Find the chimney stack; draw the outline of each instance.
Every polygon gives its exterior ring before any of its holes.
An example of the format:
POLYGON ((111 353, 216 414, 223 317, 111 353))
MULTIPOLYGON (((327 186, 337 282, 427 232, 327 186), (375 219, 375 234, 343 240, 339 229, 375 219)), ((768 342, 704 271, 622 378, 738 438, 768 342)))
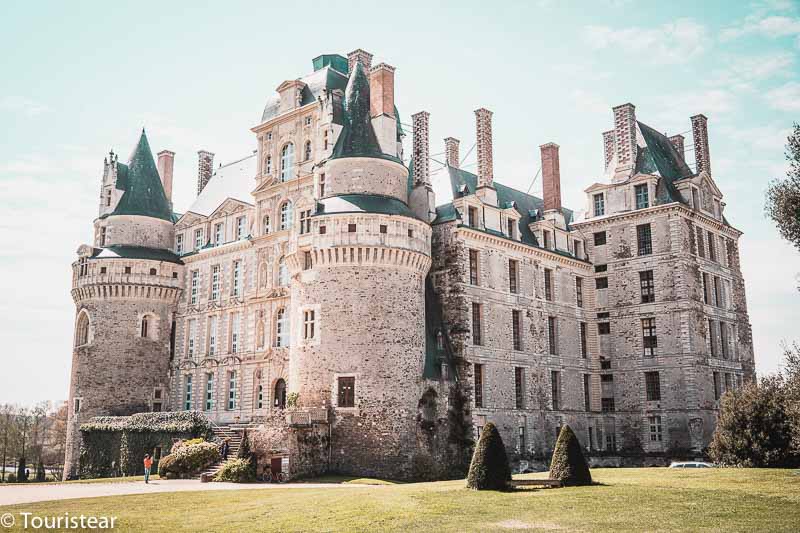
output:
POLYGON ((173 182, 174 160, 175 153, 168 150, 163 150, 157 154, 158 158, 157 167, 162 183, 167 200, 172 204, 172 198, 171 200, 173 182))
POLYGON ((213 171, 213 163, 214 153, 202 150, 198 152, 198 195, 200 194, 211 178, 213 171))
POLYGON ((690 117, 694 144, 694 149, 696 165, 696 173, 706 172, 711 175, 709 148, 707 126, 707 117, 701 114, 690 117))
POLYGON ((683 135, 678 134, 670 137, 668 139, 680 156, 681 158, 685 158, 685 139, 683 135))
POLYGON ((445 151, 446 161, 447 165, 453 168, 458 168, 460 163, 459 152, 459 145, 460 141, 457 139, 452 137, 448 137, 444 139, 445 145, 445 151))
POLYGON ((548 143, 540 146, 543 183, 544 211, 561 210, 560 174, 559 153, 559 145, 552 143, 548 143))
POLYGON ((370 93, 370 114, 372 118, 382 115, 384 115, 394 118, 394 77, 395 67, 389 65, 385 63, 380 63, 374 67, 369 71, 370 93))
POLYGON ((476 118, 476 136, 478 167, 478 188, 486 187, 493 188, 493 156, 492 133, 492 112, 484 108, 480 108, 474 111, 476 118))
POLYGON ((636 162, 637 150, 635 106, 631 103, 627 103, 613 108, 614 120, 614 135, 618 167, 617 171, 632 170, 636 162))
POLYGON ((359 48, 353 51, 348 54, 348 74, 352 73, 356 62, 360 62, 365 73, 369 73, 371 68, 371 63, 373 55, 359 48))
POLYGON ((615 144, 614 129, 609 131, 603 132, 604 156, 605 164, 605 168, 608 169, 608 167, 615 155, 615 144))
POLYGON ((412 115, 413 139, 413 149, 412 154, 413 168, 412 170, 415 184, 423 183, 430 184, 429 159, 429 113, 424 110, 412 115))

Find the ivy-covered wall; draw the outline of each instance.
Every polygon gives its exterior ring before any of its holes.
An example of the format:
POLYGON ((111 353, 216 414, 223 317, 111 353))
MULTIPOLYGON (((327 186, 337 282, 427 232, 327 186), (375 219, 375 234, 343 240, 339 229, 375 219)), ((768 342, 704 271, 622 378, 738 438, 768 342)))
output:
MULTIPOLYGON (((129 416, 116 417, 108 416, 93 418, 80 426, 82 441, 80 457, 80 478, 110 477, 116 475, 138 475, 144 472, 143 459, 145 454, 153 455, 156 448, 161 448, 161 456, 168 455, 175 439, 209 438, 211 434, 211 424, 200 412, 160 412, 156 413, 141 413, 129 416)), ((160 457, 155 457, 155 465, 160 457)))

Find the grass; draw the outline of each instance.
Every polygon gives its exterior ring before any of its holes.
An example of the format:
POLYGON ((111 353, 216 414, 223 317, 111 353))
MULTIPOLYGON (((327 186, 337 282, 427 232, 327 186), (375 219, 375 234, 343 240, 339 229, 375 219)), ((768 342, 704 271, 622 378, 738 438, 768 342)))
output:
MULTIPOLYGON (((515 529, 589 531, 796 531, 800 520, 800 472, 789 470, 712 469, 692 470, 644 469, 594 469, 593 476, 600 485, 573 488, 520 490, 508 492, 478 492, 465 489, 463 480, 431 483, 336 487, 164 493, 48 502, 0 508, 0 513, 25 511, 41 515, 102 515, 118 517, 116 531, 176 532, 181 531, 420 531, 506 531, 515 529)), ((546 474, 531 474, 524 477, 541 477, 546 474)))

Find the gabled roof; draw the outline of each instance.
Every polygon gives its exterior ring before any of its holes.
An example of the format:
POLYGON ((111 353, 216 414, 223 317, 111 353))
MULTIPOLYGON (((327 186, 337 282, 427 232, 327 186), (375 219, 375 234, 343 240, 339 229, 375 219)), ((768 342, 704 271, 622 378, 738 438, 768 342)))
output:
POLYGON ((684 158, 680 155, 666 136, 641 122, 637 122, 644 144, 638 147, 636 165, 634 173, 658 175, 662 178, 658 182, 654 204, 662 204, 676 202, 683 202, 682 198, 675 188, 674 182, 693 175, 684 158))
POLYGON ((186 212, 184 216, 192 213, 204 216, 209 216, 229 198, 252 205, 252 190, 255 185, 255 179, 257 171, 257 161, 256 154, 254 153, 243 158, 215 169, 210 179, 200 194, 186 212))
MULTIPOLYGON (((337 89, 344 90, 347 83, 347 78, 346 74, 340 72, 331 66, 326 66, 318 70, 297 80, 305 84, 301 92, 301 100, 300 105, 303 106, 313 102, 322 94, 323 90, 331 91, 337 89)), ((266 122, 279 115, 281 99, 279 94, 275 93, 268 100, 262 114, 261 123, 266 122)))
POLYGON ((166 197, 144 129, 142 132, 140 138, 127 166, 118 164, 118 172, 116 188, 125 191, 111 215, 136 215, 157 218, 173 222, 172 210, 166 197))

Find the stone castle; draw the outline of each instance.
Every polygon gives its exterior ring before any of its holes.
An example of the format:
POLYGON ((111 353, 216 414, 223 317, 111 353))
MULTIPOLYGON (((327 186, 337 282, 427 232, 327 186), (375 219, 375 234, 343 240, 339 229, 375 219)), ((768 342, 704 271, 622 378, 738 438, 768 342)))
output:
POLYGON ((77 312, 70 393, 66 475, 78 469, 81 423, 97 415, 123 415, 146 411, 198 410, 220 426, 285 424, 324 426, 323 470, 393 478, 440 478, 459 474, 468 462, 471 444, 488 420, 498 425, 510 455, 521 466, 551 452, 560 426, 570 424, 591 456, 612 461, 700 454, 711 439, 721 393, 754 378, 754 357, 738 250, 739 232, 725 219, 723 195, 712 177, 705 115, 690 117, 696 169, 687 165, 683 135, 667 136, 637 120, 633 104, 613 107, 613 129, 603 133, 605 164, 587 191, 581 216, 561 204, 558 144, 541 144, 542 199, 500 184, 493 174, 492 112, 475 110, 477 173, 462 169, 458 139, 446 137, 444 168, 431 174, 427 111, 411 115, 412 154, 403 152, 404 125, 395 105, 395 68, 383 63, 372 66, 372 55, 359 49, 347 56, 323 55, 313 59, 313 73, 280 83, 253 129, 257 150, 241 160, 214 168, 214 153, 199 151, 198 196, 186 213, 175 213, 171 203, 174 153, 162 150, 155 163, 144 131, 127 165, 112 152, 105 161, 93 244, 80 246, 73 268, 72 292, 77 312))

